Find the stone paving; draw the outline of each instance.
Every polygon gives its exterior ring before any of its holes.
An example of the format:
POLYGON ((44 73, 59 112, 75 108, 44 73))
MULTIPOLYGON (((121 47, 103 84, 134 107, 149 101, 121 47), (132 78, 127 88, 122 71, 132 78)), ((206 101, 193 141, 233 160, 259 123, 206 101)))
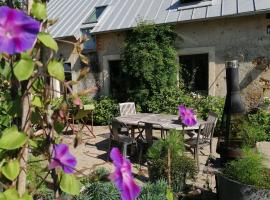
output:
MULTIPOLYGON (((113 171, 113 167, 112 163, 107 161, 107 152, 108 146, 109 130, 107 126, 95 126, 94 131, 96 138, 87 135, 83 135, 82 139, 82 143, 75 148, 73 147, 74 141, 74 135, 63 135, 63 142, 69 144, 71 147, 71 151, 78 159, 78 163, 77 168, 79 176, 85 176, 91 174, 92 171, 98 168, 103 167, 109 170, 109 171, 113 171)), ((194 184, 196 187, 201 188, 209 189, 215 192, 215 180, 213 172, 212 174, 212 169, 205 166, 209 153, 209 149, 207 146, 201 153, 199 158, 200 162, 200 171, 194 184)), ((133 164, 133 170, 134 174, 139 184, 143 184, 143 182, 147 180, 147 167, 143 166, 141 171, 138 170, 139 168, 138 164, 133 164)), ((263 142, 258 144, 259 150, 266 155, 264 156, 269 159, 265 164, 270 167, 270 146, 268 142, 263 142)), ((214 138, 213 143, 213 157, 218 159, 219 155, 215 153, 217 140, 218 139, 214 138)))

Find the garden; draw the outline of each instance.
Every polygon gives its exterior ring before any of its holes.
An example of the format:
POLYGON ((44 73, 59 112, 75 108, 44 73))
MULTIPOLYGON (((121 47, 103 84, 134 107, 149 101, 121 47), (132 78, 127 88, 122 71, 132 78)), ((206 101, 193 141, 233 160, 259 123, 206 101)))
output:
MULTIPOLYGON (((140 23, 136 28, 127 31, 122 57, 122 69, 119 73, 123 86, 109 96, 101 96, 95 88, 82 91, 75 91, 71 87, 87 77, 90 68, 80 70, 78 78, 72 81, 65 81, 65 74, 63 60, 57 58, 58 45, 47 29, 56 22, 47 18, 46 1, 36 0, 31 6, 20 2, 0 1, 0 154, 0 200, 30 200, 71 199, 84 200, 88 199, 113 200, 172 200, 189 199, 252 200, 256 199, 265 200, 270 199, 270 172, 266 157, 257 147, 258 143, 270 144, 270 113, 262 107, 257 107, 234 115, 228 107, 229 95, 225 98, 206 95, 202 92, 192 90, 192 75, 188 76, 177 62, 174 42, 177 36, 171 26, 140 23), (134 116, 151 116, 145 121, 127 125, 117 119, 124 119, 118 104, 123 102, 135 102, 136 106, 134 116), (64 89, 60 96, 56 98, 53 80, 59 81, 64 89), (94 130, 76 129, 83 123, 94 124, 94 130), (159 122, 164 122, 164 127, 148 121, 156 117, 162 117, 159 122), (88 112, 81 112, 90 106, 94 113, 93 120, 88 112), (226 128, 231 117, 235 120, 230 125, 230 133, 226 128), (168 117, 173 117, 173 124, 165 123, 168 117), (219 155, 215 153, 216 147, 221 149, 219 155), (93 92, 97 92, 94 98, 89 97, 93 92), (85 130, 92 133, 84 134, 85 130)), ((83 40, 73 44, 82 61, 87 65, 88 61, 81 51, 83 40)), ((237 110, 242 106, 236 97, 238 105, 237 110)), ((232 72, 227 68, 227 77, 232 72)), ((234 91, 233 95, 241 95, 234 91)))

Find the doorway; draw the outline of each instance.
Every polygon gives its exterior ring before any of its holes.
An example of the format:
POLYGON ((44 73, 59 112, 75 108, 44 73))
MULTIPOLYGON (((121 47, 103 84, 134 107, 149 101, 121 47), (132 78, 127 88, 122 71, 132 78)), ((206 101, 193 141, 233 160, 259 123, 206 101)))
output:
POLYGON ((189 91, 194 92, 198 92, 206 94, 208 94, 208 86, 209 88, 208 82, 209 78, 208 74, 209 62, 209 57, 208 53, 204 54, 200 54, 186 55, 179 56, 180 71, 179 73, 183 81, 184 85, 184 87, 189 91))

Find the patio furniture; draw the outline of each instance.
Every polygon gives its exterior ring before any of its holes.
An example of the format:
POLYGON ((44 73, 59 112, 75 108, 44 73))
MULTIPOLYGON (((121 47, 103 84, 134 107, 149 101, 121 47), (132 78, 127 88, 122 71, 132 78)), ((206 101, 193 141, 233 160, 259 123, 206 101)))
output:
POLYGON ((199 130, 196 138, 194 137, 185 140, 185 143, 189 149, 193 150, 192 152, 196 161, 198 169, 199 169, 199 150, 209 145, 210 147, 210 156, 212 153, 212 144, 213 130, 215 125, 214 122, 206 121, 208 122, 202 123, 200 125, 199 130))
POLYGON ((80 132, 82 131, 84 127, 86 127, 91 135, 95 138, 96 137, 93 130, 93 112, 95 108, 96 107, 92 104, 86 104, 88 105, 84 105, 83 108, 78 109, 78 110, 75 114, 71 114, 71 115, 68 120, 65 132, 70 127, 72 130, 73 134, 76 132, 80 132), (88 125, 85 121, 86 117, 89 117, 87 116, 91 115, 91 125, 88 125), (79 129, 80 130, 75 130, 75 122, 76 120, 79 124, 83 124, 82 125, 79 129))
POLYGON ((142 161, 143 151, 147 150, 148 148, 152 146, 153 142, 159 138, 157 138, 153 137, 152 132, 152 130, 159 130, 161 131, 161 139, 165 139, 162 136, 163 136, 165 131, 161 124, 153 123, 149 123, 141 121, 138 122, 138 126, 139 134, 137 138, 136 137, 139 153, 139 157, 138 161, 141 168, 142 161), (142 134, 145 133, 145 136, 142 134))
POLYGON ((121 116, 129 115, 134 114, 136 114, 136 110, 135 103, 133 102, 127 102, 123 103, 119 103, 120 115, 121 116))
MULTIPOLYGON (((142 121, 142 122, 155 124, 159 124, 166 130, 174 129, 179 130, 183 130, 183 128, 182 124, 179 123, 178 117, 177 115, 163 114, 143 113, 137 113, 135 114, 129 115, 116 117, 117 120, 124 123, 129 126, 131 126, 137 128, 138 126, 138 122, 142 121)), ((197 124, 193 126, 185 127, 184 130, 198 130, 199 128, 200 123, 205 122, 204 120, 198 119, 198 123, 197 124)))
MULTIPOLYGON (((207 123, 208 122, 213 122, 214 124, 213 132, 212 135, 214 134, 214 130, 216 126, 218 119, 218 115, 215 113, 211 111, 208 113, 207 123)), ((192 137, 196 138, 198 133, 194 130, 192 131, 187 132, 187 134, 190 138, 194 138, 192 137)), ((212 155, 212 142, 211 140, 210 147, 210 152, 212 155)))
POLYGON ((115 142, 120 145, 122 146, 122 152, 123 156, 127 157, 127 147, 130 145, 136 144, 136 140, 133 138, 129 136, 129 130, 128 126, 124 123, 120 122, 117 120, 112 120, 112 122, 110 126, 109 124, 110 134, 108 152, 108 156, 111 149, 112 143, 115 142))

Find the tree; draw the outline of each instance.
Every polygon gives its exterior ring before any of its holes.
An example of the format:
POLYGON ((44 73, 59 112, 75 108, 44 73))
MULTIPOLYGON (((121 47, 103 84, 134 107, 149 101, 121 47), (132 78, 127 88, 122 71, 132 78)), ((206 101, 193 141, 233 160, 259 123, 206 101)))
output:
POLYGON ((177 85, 177 73, 178 65, 176 59, 176 51, 173 45, 176 37, 176 35, 170 26, 166 25, 160 25, 140 23, 136 28, 128 32, 125 42, 123 57, 123 71, 129 78, 125 88, 128 93, 130 98, 134 99, 141 103, 143 110, 144 108, 144 102, 152 95, 163 88, 177 85))

